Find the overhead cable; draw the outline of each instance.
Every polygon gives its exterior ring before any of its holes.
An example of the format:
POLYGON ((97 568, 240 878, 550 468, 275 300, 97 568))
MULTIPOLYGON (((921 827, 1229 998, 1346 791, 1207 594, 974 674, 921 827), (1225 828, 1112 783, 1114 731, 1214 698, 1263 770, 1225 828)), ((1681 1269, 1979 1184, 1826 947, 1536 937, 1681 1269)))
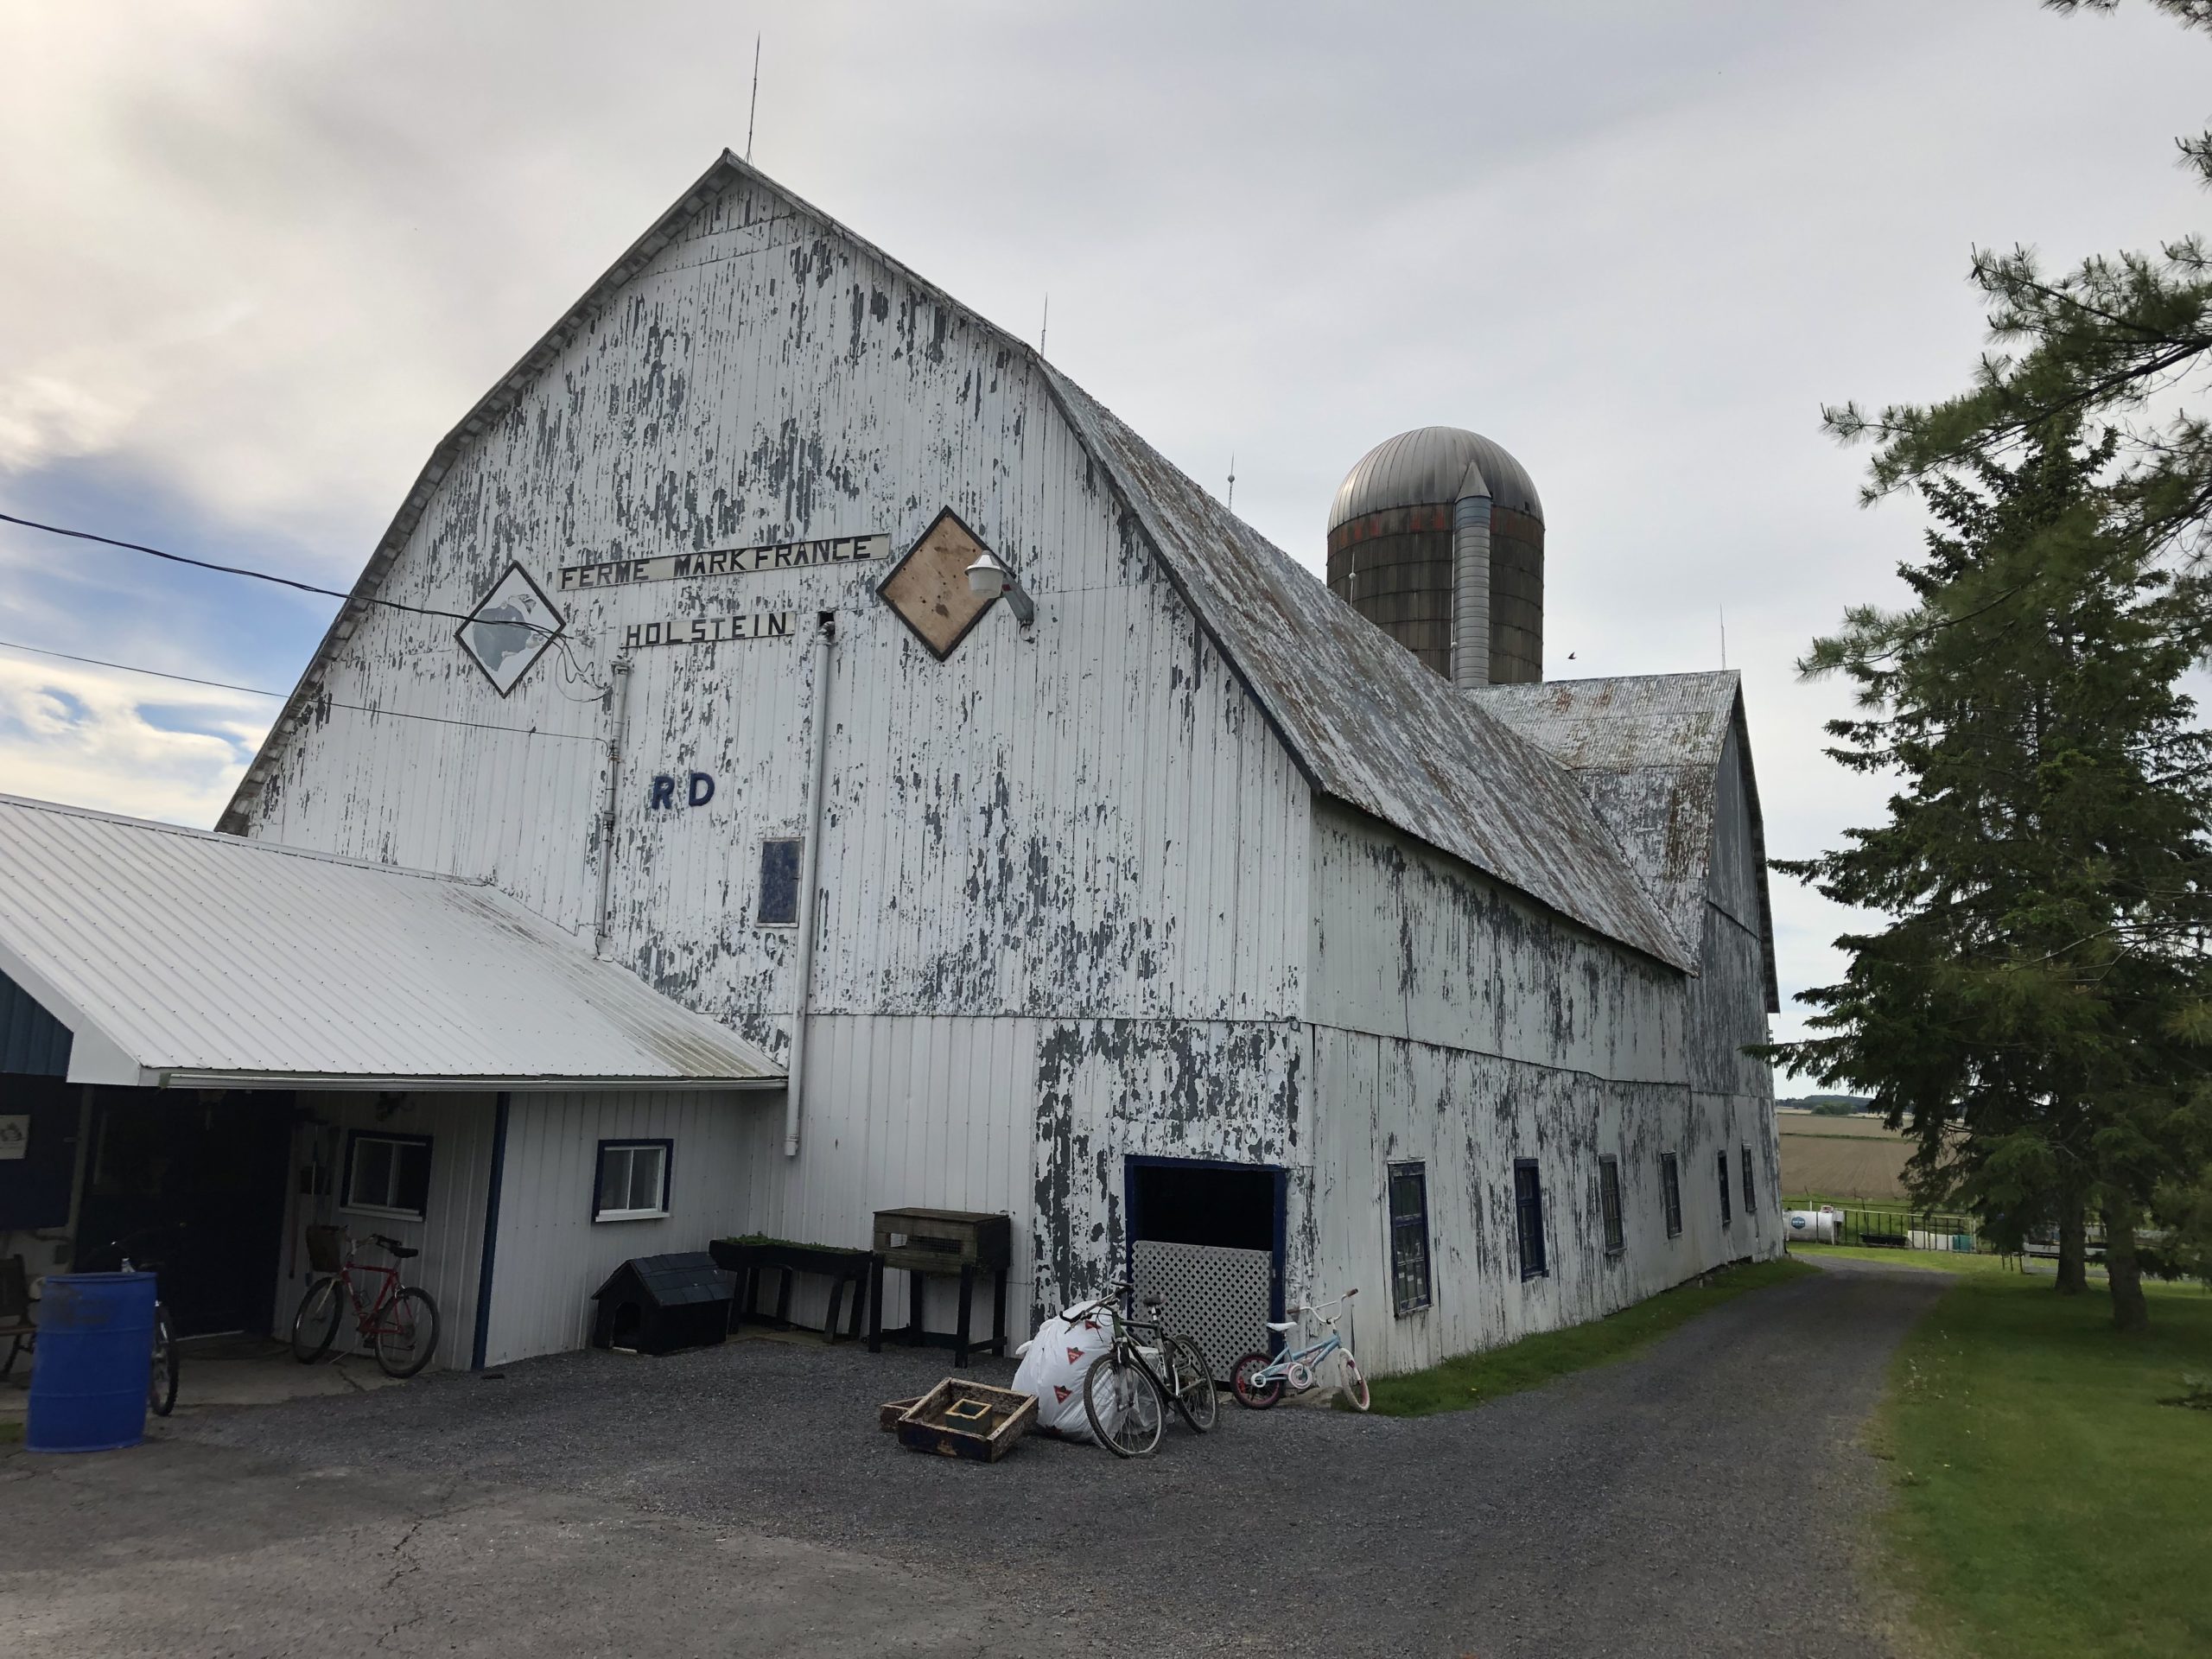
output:
MULTIPOLYGON (((187 676, 32 646, 0 639, 0 647, 85 664, 283 701, 293 694, 187 676)), ((519 728, 351 703, 320 697, 312 700, 316 706, 346 709, 380 717, 404 719, 505 734, 594 742, 601 740, 589 734, 555 732, 530 728, 519 728)))

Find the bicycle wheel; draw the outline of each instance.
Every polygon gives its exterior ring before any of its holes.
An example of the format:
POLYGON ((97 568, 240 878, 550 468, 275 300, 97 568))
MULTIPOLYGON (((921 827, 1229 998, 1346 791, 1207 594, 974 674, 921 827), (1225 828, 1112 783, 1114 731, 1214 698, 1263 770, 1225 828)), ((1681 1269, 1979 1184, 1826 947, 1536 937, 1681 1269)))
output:
POLYGON ((1370 1409, 1371 1396, 1368 1382, 1350 1351, 1346 1349, 1340 1351, 1342 1367, 1339 1386, 1340 1398, 1354 1410, 1363 1413, 1370 1409))
POLYGON ((1159 1389, 1149 1375, 1132 1358, 1111 1351, 1098 1357, 1086 1374, 1084 1386, 1085 1414, 1097 1441, 1122 1458, 1145 1456, 1156 1450, 1164 1429, 1165 1409, 1159 1389))
POLYGON ((179 1361, 173 1329, 166 1306, 157 1301, 155 1310, 155 1325, 149 1389, 149 1408, 155 1414, 164 1417, 171 1414, 175 1402, 179 1376, 179 1361))
POLYGON ((1218 1394, 1211 1362, 1194 1338, 1180 1336, 1168 1338, 1165 1350, 1176 1409, 1193 1432, 1204 1433, 1216 1426, 1218 1415, 1218 1394))
POLYGON ((428 1293, 414 1287, 403 1289, 380 1318, 375 1337, 376 1357, 381 1368, 391 1376, 402 1379, 413 1376, 427 1365, 436 1347, 441 1319, 435 1304, 428 1293))
POLYGON ((1262 1383, 1253 1380, 1272 1363, 1272 1356, 1256 1350, 1236 1361, 1231 1370, 1231 1389, 1240 1405, 1256 1410, 1264 1410, 1273 1407, 1282 1398, 1284 1382, 1279 1376, 1262 1383))
POLYGON ((291 1347, 294 1357, 303 1364, 315 1363, 329 1352, 340 1325, 344 1302, 337 1278, 326 1277, 311 1285, 302 1297, 292 1327, 291 1347))

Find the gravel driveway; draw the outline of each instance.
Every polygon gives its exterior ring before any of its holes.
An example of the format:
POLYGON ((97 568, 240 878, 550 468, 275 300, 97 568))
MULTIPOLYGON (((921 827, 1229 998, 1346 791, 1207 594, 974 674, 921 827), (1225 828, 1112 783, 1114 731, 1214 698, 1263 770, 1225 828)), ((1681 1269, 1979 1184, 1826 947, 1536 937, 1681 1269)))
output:
POLYGON ((161 1441, 133 1454, 57 1459, 0 1455, 0 1626, 22 1659, 97 1653, 1114 1654, 1148 1650, 1457 1656, 1882 1655, 1885 1650, 1854 1588, 1850 1552, 1880 1489, 1876 1465, 1853 1443, 1897 1338, 1944 1288, 1935 1276, 1838 1270, 1739 1297, 1628 1362, 1464 1413, 1408 1421, 1286 1408, 1261 1416, 1225 1406, 1220 1432, 1198 1440, 1174 1424, 1157 1459, 1137 1463, 1033 1438, 994 1468, 907 1454, 874 1428, 874 1407, 942 1376, 944 1356, 755 1340, 658 1361, 585 1353, 514 1365, 500 1381, 450 1375, 381 1393, 175 1418, 161 1441))

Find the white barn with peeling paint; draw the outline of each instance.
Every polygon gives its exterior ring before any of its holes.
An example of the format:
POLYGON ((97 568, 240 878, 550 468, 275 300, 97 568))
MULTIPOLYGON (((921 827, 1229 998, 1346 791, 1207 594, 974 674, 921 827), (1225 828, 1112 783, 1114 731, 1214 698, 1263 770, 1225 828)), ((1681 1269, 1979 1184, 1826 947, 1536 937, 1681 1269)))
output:
MULTIPOLYGON (((1740 1048, 1764 1039, 1775 992, 1758 800, 1734 675, 1541 681, 1541 529, 1487 445, 1439 500, 1367 502, 1376 534, 1444 537, 1452 616, 1402 620, 1365 593, 1342 598, 1230 513, 1033 351, 729 155, 722 156, 435 449, 222 820, 232 836, 477 882, 790 1073, 783 1090, 603 1089, 388 1091, 378 1120, 428 1140, 456 1212, 437 1238, 452 1282, 481 1287, 480 1364, 574 1344, 606 1263, 732 1231, 865 1246, 874 1211, 910 1205, 1012 1214, 1015 1323, 1138 1268, 1260 1341, 1268 1305, 1361 1287, 1353 1339, 1370 1370, 1389 1373, 1610 1311, 1724 1262, 1780 1251, 1770 1079, 1740 1048), (688 1185, 668 1217, 589 1223, 601 1142, 660 1141, 688 1185), (1013 571, 1034 620, 976 595, 965 570, 985 550, 1013 571)), ((1428 488, 1377 463, 1374 490, 1428 488)))

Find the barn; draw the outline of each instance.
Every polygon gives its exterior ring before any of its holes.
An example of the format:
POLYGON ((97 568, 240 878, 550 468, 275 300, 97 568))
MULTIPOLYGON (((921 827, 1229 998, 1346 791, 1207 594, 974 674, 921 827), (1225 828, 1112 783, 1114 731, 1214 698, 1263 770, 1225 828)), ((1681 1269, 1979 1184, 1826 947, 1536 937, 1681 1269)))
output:
POLYGON ((82 891, 0 901, 0 971, 24 1021, 48 1022, 43 1110, 85 1152, 41 1241, 80 1235, 103 1124, 118 1116, 228 1113, 255 1125, 268 1215, 245 1323, 282 1321, 299 1288, 298 1230, 359 1213, 415 1242, 450 1300, 442 1362, 481 1366, 582 1344, 591 1290, 620 1261, 736 1233, 865 1246, 875 1211, 912 1205, 1011 1215, 1015 1322, 1135 1273, 1220 1345, 1252 1345, 1286 1303, 1360 1288, 1353 1341, 1383 1374, 1605 1313, 1720 1264, 1781 1249, 1770 1077, 1742 1048, 1764 1039, 1776 993, 1759 810, 1740 687, 1726 671, 1565 682, 1542 678, 1543 513, 1531 476, 1497 443, 1446 427, 1390 438, 1351 470, 1327 525, 1325 582, 1248 527, 1039 354, 743 162, 724 154, 436 446, 211 837, 15 802, 2 810, 82 891), (301 1018, 257 1033, 232 986, 194 983, 194 962, 279 961, 301 1018), (103 906, 103 865, 181 870, 150 912, 103 906), (135 959, 158 948, 175 1019, 130 1024, 135 959), (168 1027, 224 1029, 220 1065, 163 1059, 192 1046, 168 1027), (388 1028, 351 1048, 353 1007, 388 1028))

